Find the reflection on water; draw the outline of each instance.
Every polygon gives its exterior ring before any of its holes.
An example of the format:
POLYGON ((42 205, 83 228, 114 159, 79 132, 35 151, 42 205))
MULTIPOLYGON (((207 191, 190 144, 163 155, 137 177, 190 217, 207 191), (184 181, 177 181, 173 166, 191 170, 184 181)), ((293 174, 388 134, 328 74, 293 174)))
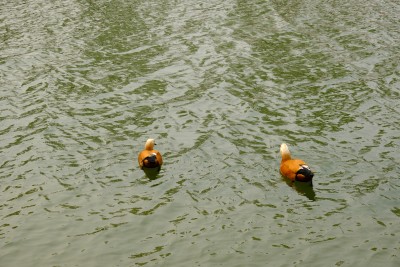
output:
POLYGON ((358 266, 373 265, 398 266, 399 173, 398 160, 400 110, 398 106, 399 91, 399 23, 400 6, 394 1, 343 2, 293 1, 133 1, 11 1, 1 5, 0 80, 0 219, 0 259, 3 266, 62 266, 69 265, 145 266, 214 265, 239 266, 264 266, 267 258, 270 266, 358 266), (296 145, 299 155, 315 168, 314 185, 287 182, 279 173, 279 145, 283 142, 296 145), (160 173, 141 171, 136 164, 136 156, 143 147, 142 137, 150 135, 160 141, 159 148, 163 152, 164 164, 160 173))
POLYGON ((142 169, 145 174, 150 180, 154 180, 158 178, 159 176, 160 168, 147 168, 143 167, 143 169, 142 169))
POLYGON ((288 179, 285 179, 286 183, 291 187, 298 193, 305 196, 310 200, 315 201, 316 199, 316 194, 313 187, 313 183, 311 182, 302 182, 292 181, 288 179))

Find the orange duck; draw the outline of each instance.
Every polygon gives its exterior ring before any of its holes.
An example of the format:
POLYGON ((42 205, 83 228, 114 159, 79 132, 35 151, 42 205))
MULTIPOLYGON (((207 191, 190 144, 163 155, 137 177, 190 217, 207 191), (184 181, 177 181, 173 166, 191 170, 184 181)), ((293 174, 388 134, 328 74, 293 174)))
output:
POLYGON ((154 139, 148 139, 145 145, 145 149, 139 153, 138 158, 138 162, 141 169, 143 169, 143 167, 148 168, 156 168, 160 169, 163 162, 160 152, 154 149, 155 141, 154 139))
POLYGON ((280 147, 280 151, 282 158, 280 166, 280 171, 282 175, 286 177, 292 181, 309 182, 311 182, 314 175, 314 174, 304 161, 299 159, 292 159, 291 156, 290 152, 287 145, 284 142, 280 147))

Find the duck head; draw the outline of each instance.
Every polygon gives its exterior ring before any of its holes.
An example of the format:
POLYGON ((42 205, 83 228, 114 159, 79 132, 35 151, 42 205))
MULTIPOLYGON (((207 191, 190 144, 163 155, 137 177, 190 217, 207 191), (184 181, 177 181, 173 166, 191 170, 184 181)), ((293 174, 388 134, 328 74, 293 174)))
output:
POLYGON ((296 181, 307 182, 312 181, 314 174, 311 170, 307 165, 300 165, 300 167, 298 171, 296 173, 295 179, 296 181))

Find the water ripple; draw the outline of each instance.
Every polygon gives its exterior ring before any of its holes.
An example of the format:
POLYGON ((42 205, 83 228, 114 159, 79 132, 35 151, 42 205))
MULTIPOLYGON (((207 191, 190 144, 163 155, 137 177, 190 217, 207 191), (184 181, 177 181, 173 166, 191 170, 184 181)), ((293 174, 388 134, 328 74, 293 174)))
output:
POLYGON ((254 266, 265 265, 266 255, 271 265, 346 265, 357 266, 384 262, 388 266, 397 266, 398 190, 398 121, 400 113, 397 103, 399 95, 398 32, 399 8, 393 1, 331 3, 266 1, 219 1, 210 3, 191 1, 95 1, 56 1, 50 4, 42 1, 19 1, 3 5, 0 26, 2 37, 0 64, 0 163, 1 175, 0 234, 2 263, 11 266, 84 264, 133 265, 221 265, 241 266, 251 261, 254 266), (316 172, 314 187, 288 182, 278 174, 280 142, 288 142, 294 155, 305 159, 316 172), (157 139, 157 147, 163 154, 165 163, 160 173, 150 179, 137 167, 136 156, 149 136, 157 139))

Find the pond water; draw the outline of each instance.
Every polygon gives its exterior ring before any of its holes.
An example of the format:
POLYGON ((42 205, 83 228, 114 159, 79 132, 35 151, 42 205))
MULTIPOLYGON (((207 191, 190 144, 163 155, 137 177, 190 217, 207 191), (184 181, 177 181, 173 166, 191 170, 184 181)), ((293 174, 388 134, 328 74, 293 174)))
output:
POLYGON ((400 4, 395 0, 335 1, 217 0, 213 1, 119 0, 115 1, 65 0, 3 1, 0 8, 0 266, 353 266, 400 266, 400 260, 400 104, 400 4), (286 181, 279 173, 279 145, 287 142, 293 155, 306 161, 315 172, 313 186, 286 181), (137 155, 149 137, 155 138, 165 164, 158 175, 148 176, 138 168, 137 155))

